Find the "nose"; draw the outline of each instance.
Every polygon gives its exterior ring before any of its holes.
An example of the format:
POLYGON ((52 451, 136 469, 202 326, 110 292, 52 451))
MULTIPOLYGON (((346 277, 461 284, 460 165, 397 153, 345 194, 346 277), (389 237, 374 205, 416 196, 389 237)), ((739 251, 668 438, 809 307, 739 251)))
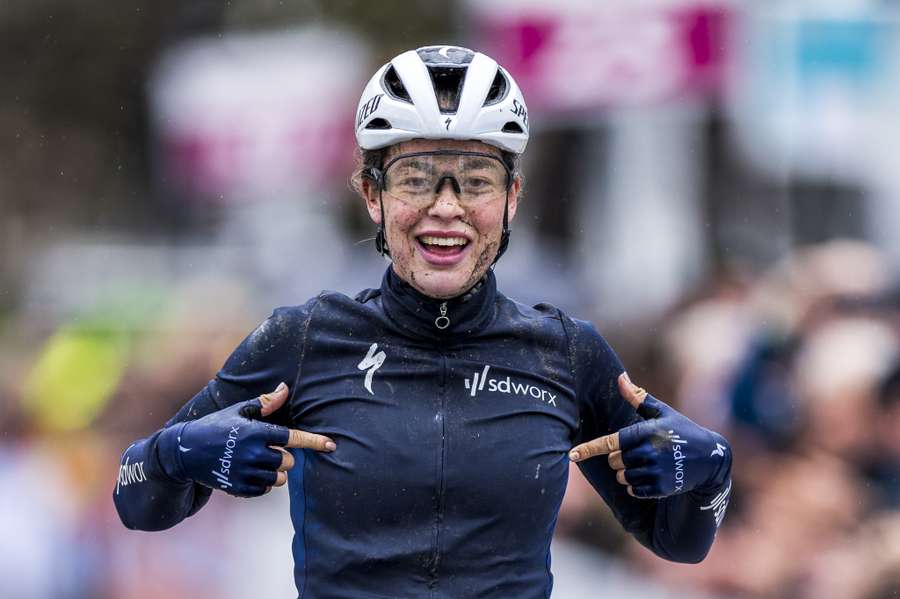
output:
POLYGON ((436 189, 436 198, 429 209, 428 214, 437 218, 450 219, 464 215, 465 211, 460 203, 458 195, 460 191, 458 182, 453 177, 444 177, 438 183, 436 189), (444 185, 449 179, 450 185, 444 185))
POLYGON ((445 182, 449 182, 453 190, 456 194, 461 194, 461 189, 458 180, 453 176, 449 175, 445 175, 439 179, 435 187, 435 192, 439 194, 444 185, 445 182))

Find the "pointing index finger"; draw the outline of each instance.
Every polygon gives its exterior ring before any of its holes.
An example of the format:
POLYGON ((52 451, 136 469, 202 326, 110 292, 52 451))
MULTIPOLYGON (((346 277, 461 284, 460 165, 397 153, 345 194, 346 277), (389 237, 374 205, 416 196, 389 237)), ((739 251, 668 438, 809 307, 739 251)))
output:
POLYGON ((318 451, 330 452, 335 450, 336 446, 333 440, 325 436, 296 429, 289 429, 289 438, 285 446, 288 448, 307 448, 314 449, 318 451))
POLYGON ((574 462, 579 462, 598 455, 607 455, 620 449, 619 437, 619 433, 616 432, 611 434, 600 437, 579 445, 570 450, 569 455, 570 460, 574 462))

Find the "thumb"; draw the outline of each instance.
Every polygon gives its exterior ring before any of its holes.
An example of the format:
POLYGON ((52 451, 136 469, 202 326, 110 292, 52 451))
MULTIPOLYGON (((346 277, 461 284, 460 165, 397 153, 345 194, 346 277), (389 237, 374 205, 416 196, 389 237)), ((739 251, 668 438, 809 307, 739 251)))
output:
POLYGON ((249 401, 240 411, 241 415, 250 419, 259 419, 267 417, 282 407, 289 396, 289 387, 282 381, 274 391, 259 396, 259 397, 249 401))
POLYGON ((662 415, 661 402, 648 395, 646 390, 634 384, 630 379, 627 372, 623 372, 618 379, 618 384, 621 396, 637 411, 639 415, 646 419, 652 419, 657 418, 662 415))
POLYGON ((262 417, 267 417, 282 407, 289 396, 289 387, 282 381, 273 392, 261 395, 259 399, 262 407, 261 412, 262 417))

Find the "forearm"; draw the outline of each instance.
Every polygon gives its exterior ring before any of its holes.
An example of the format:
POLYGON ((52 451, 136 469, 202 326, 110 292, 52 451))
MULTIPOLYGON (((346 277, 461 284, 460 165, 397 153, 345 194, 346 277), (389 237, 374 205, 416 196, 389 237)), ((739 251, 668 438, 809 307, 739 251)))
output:
POLYGON ((621 525, 641 543, 661 558, 676 562, 697 563, 706 556, 714 540, 717 526, 724 516, 731 485, 730 472, 723 473, 724 481, 718 486, 702 492, 694 491, 659 499, 640 499, 628 495, 624 487, 616 482, 614 473, 603 460, 594 459, 579 464, 583 473, 610 507, 621 525))
POLYGON ((172 429, 163 429, 149 437, 138 441, 125 450, 121 459, 117 481, 113 494, 114 502, 121 521, 129 529, 156 531, 170 528, 196 512, 208 501, 212 490, 194 482, 174 480, 166 468, 167 456, 171 453, 174 434, 172 429))
POLYGON ((693 490, 659 499, 656 507, 652 534, 648 535, 648 547, 659 556, 670 561, 689 563, 698 563, 706 557, 714 541, 718 527, 724 518, 730 495, 732 484, 731 474, 732 460, 730 447, 725 439, 716 433, 712 433, 717 449, 721 454, 721 460, 710 479, 693 490))
MULTIPOLYGON (((169 528, 195 513, 206 504, 216 483, 209 483, 212 469, 205 467, 189 474, 184 469, 184 460, 196 459, 199 449, 193 446, 190 459, 179 447, 182 424, 200 419, 272 391, 281 381, 295 381, 297 364, 295 357, 298 336, 304 332, 306 315, 304 309, 280 308, 241 343, 230 356, 215 378, 182 407, 163 429, 126 449, 120 463, 119 474, 113 497, 119 515, 125 527, 142 530, 161 530, 169 528), (201 480, 204 484, 191 481, 201 480)), ((284 424, 289 423, 289 409, 268 417, 269 422, 284 424)), ((230 428, 222 424, 224 432, 215 440, 225 449, 230 428)), ((230 493, 236 493, 237 485, 231 480, 223 489, 230 493)), ((217 449, 221 457, 223 449, 217 449)))
POLYGON ((687 563, 698 563, 704 559, 712 546, 718 526, 725 514, 731 488, 730 477, 722 486, 708 493, 690 492, 665 498, 658 500, 652 532, 644 538, 644 544, 660 557, 671 561, 687 563))

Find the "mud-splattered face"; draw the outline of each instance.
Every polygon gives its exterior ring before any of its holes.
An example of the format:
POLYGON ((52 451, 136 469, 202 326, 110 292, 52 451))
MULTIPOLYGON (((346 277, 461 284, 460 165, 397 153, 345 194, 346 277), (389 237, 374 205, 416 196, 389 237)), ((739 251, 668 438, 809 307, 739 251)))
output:
MULTIPOLYGON (((443 299, 458 296, 475 284, 489 268, 498 250, 501 237, 505 197, 501 195, 488 201, 476 203, 462 202, 451 183, 442 184, 430 203, 411 202, 387 193, 382 193, 387 237, 394 270, 402 279, 427 296, 443 299)), ((385 163, 393 157, 402 154, 440 150, 450 150, 488 153, 500 157, 502 153, 497 148, 480 142, 447 140, 413 140, 390 147, 385 163)), ((370 216, 377 225, 381 220, 378 189, 371 181, 363 180, 363 190, 370 216)), ((509 191, 509 221, 515 216, 521 181, 516 177, 509 191)))

